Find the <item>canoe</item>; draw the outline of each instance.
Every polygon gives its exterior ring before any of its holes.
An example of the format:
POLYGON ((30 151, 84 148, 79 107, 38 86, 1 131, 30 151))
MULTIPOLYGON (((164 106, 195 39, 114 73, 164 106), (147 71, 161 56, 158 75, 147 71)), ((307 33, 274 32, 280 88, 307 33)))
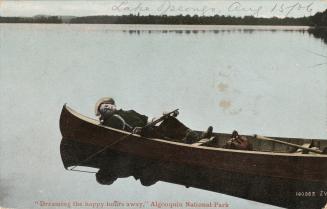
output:
MULTIPOLYGON (((315 182, 327 185, 327 155, 313 153, 303 154, 286 145, 256 139, 252 136, 245 136, 253 143, 253 151, 226 149, 222 147, 231 136, 231 134, 221 133, 214 133, 215 140, 201 143, 187 144, 179 142, 153 138, 146 138, 139 135, 108 127, 101 125, 98 120, 93 119, 80 114, 64 104, 60 118, 60 129, 64 143, 69 145, 65 147, 74 150, 74 145, 70 144, 73 142, 84 147, 81 152, 81 148, 75 149, 79 154, 74 157, 69 157, 62 153, 62 158, 65 168, 76 165, 86 165, 90 167, 98 167, 102 165, 100 161, 90 165, 83 161, 93 153, 100 150, 104 147, 108 146, 104 153, 100 153, 101 157, 105 154, 116 153, 154 162, 162 162, 192 167, 196 167, 201 170, 217 170, 239 174, 268 177, 304 182, 315 182)), ((327 140, 315 139, 285 138, 271 137, 278 140, 299 145, 304 145, 313 140, 316 147, 323 151, 327 146, 327 140)))
MULTIPOLYGON (((215 141, 202 140, 190 145, 179 142, 160 139, 147 138, 134 134, 100 125, 100 121, 81 115, 64 104, 60 118, 60 128, 62 135, 60 150, 63 163, 66 169, 71 169, 77 166, 83 166, 97 168, 96 179, 100 184, 111 185, 116 179, 132 176, 144 186, 150 186, 160 181, 221 193, 250 200, 282 207, 296 209, 323 208, 327 201, 327 177, 325 173, 327 160, 326 155, 312 153, 304 154, 291 147, 269 141, 261 141, 251 136, 247 136, 253 145, 254 151, 244 151, 221 148, 231 136, 231 134, 219 133, 214 133, 215 141)), ((327 147, 327 141, 321 140, 271 137, 276 140, 301 145, 305 145, 314 142, 316 148, 323 150, 327 147)))

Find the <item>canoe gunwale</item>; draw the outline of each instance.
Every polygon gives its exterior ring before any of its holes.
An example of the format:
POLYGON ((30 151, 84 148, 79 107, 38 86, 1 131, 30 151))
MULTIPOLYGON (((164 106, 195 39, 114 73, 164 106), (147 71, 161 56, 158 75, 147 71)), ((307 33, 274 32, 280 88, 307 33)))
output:
MULTIPOLYGON (((81 114, 77 112, 71 108, 66 104, 62 108, 65 109, 75 116, 76 117, 84 121, 91 123, 96 126, 105 129, 119 133, 123 135, 127 135, 134 136, 133 139, 143 139, 150 140, 155 142, 166 143, 178 146, 182 146, 184 147, 208 150, 219 151, 224 152, 239 153, 243 153, 252 154, 281 156, 296 157, 305 157, 312 158, 312 157, 316 158, 318 157, 327 158, 327 155, 322 154, 320 155, 314 154, 290 153, 268 152, 270 151, 245 150, 227 149, 219 147, 198 146, 194 146, 191 144, 186 144, 184 143, 171 141, 163 139, 155 138, 149 138, 143 137, 138 134, 130 134, 130 132, 125 131, 106 126, 99 123, 99 121, 81 114)), ((221 134, 225 135, 229 135, 231 134, 223 133, 215 133, 213 134, 221 135, 221 134)), ((272 137, 270 138, 283 139, 282 137, 281 137, 272 137)), ((255 136, 245 135, 243 136, 248 137, 253 137, 255 136)), ((286 138, 289 139, 301 139, 299 138, 286 138)), ((321 139, 313 139, 318 141, 321 139)))

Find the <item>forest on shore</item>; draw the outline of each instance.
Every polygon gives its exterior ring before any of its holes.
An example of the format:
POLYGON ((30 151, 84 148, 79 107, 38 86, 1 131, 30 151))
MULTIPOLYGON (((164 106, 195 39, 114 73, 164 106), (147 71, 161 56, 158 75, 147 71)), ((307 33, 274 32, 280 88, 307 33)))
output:
POLYGON ((327 9, 323 12, 319 12, 311 16, 295 18, 291 17, 280 18, 274 17, 270 18, 266 18, 250 16, 239 17, 231 16, 222 16, 218 15, 212 16, 203 16, 193 15, 195 16, 185 15, 170 16, 164 15, 152 15, 144 16, 129 14, 131 15, 115 16, 106 15, 102 16, 85 16, 81 17, 67 16, 53 16, 39 15, 32 17, 4 17, 0 16, 0 23, 36 23, 59 24, 65 23, 66 24, 149 24, 184 25, 265 25, 298 26, 311 26, 308 30, 308 32, 317 38, 321 38, 327 45, 327 9))
POLYGON ((136 15, 111 16, 107 15, 97 16, 85 16, 81 17, 67 16, 51 16, 39 15, 32 17, 0 17, 0 23, 51 23, 58 24, 62 23, 77 24, 151 24, 190 25, 279 25, 302 26, 327 26, 327 9, 323 12, 319 12, 312 16, 295 18, 291 17, 279 18, 278 17, 266 18, 250 16, 239 17, 218 15, 212 16, 203 16, 193 15, 195 16, 185 15, 170 16, 164 15, 150 15, 146 16, 136 15))

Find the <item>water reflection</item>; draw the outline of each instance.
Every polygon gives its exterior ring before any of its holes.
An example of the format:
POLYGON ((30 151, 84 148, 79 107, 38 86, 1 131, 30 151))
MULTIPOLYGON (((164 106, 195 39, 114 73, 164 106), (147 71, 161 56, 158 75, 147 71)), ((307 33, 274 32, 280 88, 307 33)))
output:
POLYGON ((282 29, 266 28, 262 29, 244 28, 236 28, 234 29, 204 30, 123 30, 124 33, 135 34, 139 35, 143 33, 161 33, 166 34, 170 33, 181 34, 188 34, 209 33, 220 34, 227 33, 240 33, 251 34, 255 32, 262 32, 262 31, 275 33, 281 31, 294 33, 295 32, 301 33, 303 34, 308 33, 316 38, 322 39, 327 45, 327 29, 323 28, 318 28, 302 29, 304 28, 296 29, 287 29, 285 28, 281 30, 282 29))
MULTIPOLYGON (((99 170, 95 175, 97 182, 104 185, 111 185, 119 178, 123 178, 132 176, 144 186, 150 186, 159 181, 167 182, 180 185, 184 185, 186 188, 191 187, 221 193, 255 201, 288 208, 322 208, 327 200, 327 196, 321 196, 319 191, 326 191, 327 183, 323 184, 315 182, 304 182, 287 179, 266 177, 253 175, 247 175, 200 167, 186 165, 174 162, 154 161, 108 150, 107 149, 106 153, 102 153, 91 160, 82 164, 83 166, 99 168, 99 170)), ((63 139, 61 143, 61 155, 65 168, 76 165, 76 162, 80 162, 88 156, 98 151, 100 148, 87 146, 70 140, 63 139)))
POLYGON ((308 31, 309 34, 314 36, 315 38, 319 38, 323 40, 326 45, 327 43, 327 28, 310 28, 308 31))
MULTIPOLYGON (((176 29, 168 30, 160 30, 156 29, 154 30, 148 29, 132 30, 121 30, 126 33, 127 32, 131 34, 135 34, 135 33, 139 34, 144 33, 194 33, 196 34, 201 32, 202 33, 226 33, 224 32, 233 33, 244 33, 263 32, 276 32, 280 31, 289 32, 300 32, 304 33, 308 31, 307 29, 282 29, 267 28, 263 29, 245 28, 234 28, 230 29, 221 29, 205 30, 193 29, 187 30, 189 29, 181 30, 174 30, 176 29)), ((313 29, 308 29, 311 30, 313 29)))

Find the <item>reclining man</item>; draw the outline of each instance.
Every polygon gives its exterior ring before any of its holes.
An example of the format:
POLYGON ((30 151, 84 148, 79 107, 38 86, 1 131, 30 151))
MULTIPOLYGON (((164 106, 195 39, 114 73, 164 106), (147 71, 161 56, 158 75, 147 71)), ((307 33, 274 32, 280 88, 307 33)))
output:
POLYGON ((140 114, 133 110, 127 110, 117 109, 116 104, 113 98, 109 97, 104 97, 99 100, 96 104, 95 109, 95 114, 99 117, 101 124, 114 128, 131 132, 138 133, 141 135, 151 137, 166 139, 178 140, 190 144, 195 142, 203 138, 211 138, 213 128, 209 126, 206 132, 200 133, 196 132, 192 130, 187 127, 173 116, 169 116, 158 126, 146 128, 141 129, 148 124, 148 117, 144 115, 140 114))

